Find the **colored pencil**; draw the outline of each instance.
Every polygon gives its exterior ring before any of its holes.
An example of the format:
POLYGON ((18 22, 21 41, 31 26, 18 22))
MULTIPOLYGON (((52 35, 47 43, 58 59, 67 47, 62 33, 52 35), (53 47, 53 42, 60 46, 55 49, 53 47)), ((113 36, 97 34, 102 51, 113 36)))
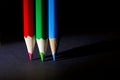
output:
POLYGON ((58 31, 58 8, 57 4, 58 6, 57 0, 48 0, 48 27, 49 31, 48 29, 49 39, 50 45, 53 59, 53 61, 56 61, 56 55, 55 57, 57 45, 58 31))
POLYGON ((34 26, 35 28, 34 23, 34 0, 23 0, 23 16, 24 30, 24 37, 27 49, 29 56, 30 62, 32 59, 32 55, 34 50, 35 42, 35 35, 34 26))
POLYGON ((48 42, 47 35, 47 31, 46 28, 47 30, 46 25, 46 20, 45 13, 46 15, 45 11, 46 9, 44 7, 44 3, 45 5, 44 1, 46 0, 36 0, 36 39, 39 50, 39 52, 41 59, 42 63, 44 60, 44 58, 47 47, 47 40, 48 42))

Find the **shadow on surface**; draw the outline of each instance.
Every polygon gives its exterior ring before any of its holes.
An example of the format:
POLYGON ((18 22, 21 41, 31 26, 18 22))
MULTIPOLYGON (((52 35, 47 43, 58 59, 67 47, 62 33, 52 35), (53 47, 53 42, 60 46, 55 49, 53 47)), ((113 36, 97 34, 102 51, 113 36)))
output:
MULTIPOLYGON (((119 60, 120 54, 119 55, 120 51, 119 48, 120 43, 120 39, 115 39, 111 40, 108 40, 97 43, 96 43, 89 45, 75 48, 65 51, 56 54, 56 58, 58 62, 60 62, 58 65, 56 62, 57 66, 56 68, 58 69, 58 70, 62 68, 61 72, 58 72, 55 78, 59 80, 74 80, 76 78, 77 80, 84 79, 91 79, 98 80, 116 78, 118 77, 116 72, 115 71, 119 72, 119 64, 120 58, 119 60), (66 67, 67 64, 67 69, 66 67), (61 65, 62 63, 62 67, 61 65)), ((49 55, 45 57, 46 61, 52 60, 52 56, 50 55, 49 55)))
MULTIPOLYGON (((120 39, 115 39, 113 40, 103 41, 98 43, 94 43, 94 44, 81 47, 75 48, 72 49, 67 51, 61 52, 57 54, 56 53, 57 59, 57 61, 69 62, 73 64, 72 65, 68 67, 65 71, 61 73, 61 78, 63 78, 67 80, 67 79, 74 80, 74 78, 79 79, 77 80, 82 79, 87 79, 89 78, 97 80, 101 80, 106 78, 108 79, 112 78, 117 77, 117 75, 114 71, 120 72, 118 71, 120 70, 118 66, 119 64, 120 58, 119 60, 120 54, 119 55, 120 51, 120 46, 119 48, 120 43, 120 39)), ((65 65, 64 66, 65 68, 65 65)))
MULTIPOLYGON (((96 43, 89 45, 84 46, 75 48, 65 51, 61 52, 56 54, 56 57, 57 61, 68 59, 76 58, 86 56, 95 55, 104 54, 110 52, 110 53, 115 51, 118 52, 119 51, 119 47, 118 47, 120 44, 119 40, 115 39, 113 40, 104 41, 97 43, 96 43)), ((46 61, 52 60, 51 56, 52 57, 53 56, 49 55, 47 56, 46 57, 46 61)))

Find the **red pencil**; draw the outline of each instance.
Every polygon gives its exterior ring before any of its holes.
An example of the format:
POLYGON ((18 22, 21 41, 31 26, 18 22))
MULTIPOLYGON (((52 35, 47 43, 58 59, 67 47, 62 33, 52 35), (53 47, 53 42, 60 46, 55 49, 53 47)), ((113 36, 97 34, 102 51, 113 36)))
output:
POLYGON ((24 37, 26 45, 30 60, 32 60, 32 54, 34 50, 35 42, 35 34, 34 27, 35 29, 34 18, 34 0, 23 0, 23 16, 24 30, 24 37))

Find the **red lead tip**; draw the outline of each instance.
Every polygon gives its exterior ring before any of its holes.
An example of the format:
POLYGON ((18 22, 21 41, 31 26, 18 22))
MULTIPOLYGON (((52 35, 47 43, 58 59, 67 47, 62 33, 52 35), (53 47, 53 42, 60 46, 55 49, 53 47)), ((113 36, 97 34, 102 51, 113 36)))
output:
POLYGON ((31 62, 32 60, 32 55, 33 54, 29 53, 29 58, 31 62))

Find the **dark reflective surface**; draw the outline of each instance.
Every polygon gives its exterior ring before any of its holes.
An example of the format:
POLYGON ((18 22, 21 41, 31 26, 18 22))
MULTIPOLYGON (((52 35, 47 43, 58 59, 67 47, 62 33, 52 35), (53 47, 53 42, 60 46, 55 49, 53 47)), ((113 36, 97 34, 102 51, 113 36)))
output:
POLYGON ((119 52, 120 52, 119 48, 120 42, 119 43, 120 39, 118 38, 114 38, 103 36, 92 36, 83 35, 79 36, 66 36, 61 38, 60 43, 58 50, 58 53, 56 54, 57 60, 58 61, 54 62, 53 63, 51 53, 48 46, 47 54, 45 58, 45 62, 43 64, 40 59, 38 51, 37 46, 35 48, 32 62, 30 62, 28 57, 26 47, 24 42, 23 41, 21 42, 14 43, 1 46, 0 51, 0 79, 3 80, 71 80, 78 79, 76 80, 85 79, 89 79, 100 80, 114 78, 114 79, 119 77, 119 64, 120 58, 119 60, 120 55, 119 52))

